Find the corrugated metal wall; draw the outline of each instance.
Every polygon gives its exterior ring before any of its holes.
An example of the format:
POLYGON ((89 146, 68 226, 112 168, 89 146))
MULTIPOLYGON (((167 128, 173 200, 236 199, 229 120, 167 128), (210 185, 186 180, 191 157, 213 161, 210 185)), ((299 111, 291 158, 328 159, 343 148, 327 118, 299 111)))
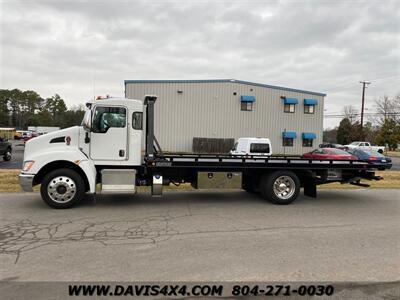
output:
POLYGON ((125 93, 127 98, 143 100, 145 94, 154 94, 158 96, 155 114, 155 132, 163 150, 168 151, 191 151, 193 137, 226 138, 253 137, 270 137, 274 154, 302 154, 316 147, 322 142, 323 120, 323 96, 302 93, 232 82, 182 83, 171 82, 173 83, 126 83, 126 89, 125 93), (240 95, 254 95, 256 99, 252 111, 241 111, 240 95), (284 105, 281 96, 298 98, 299 102, 294 113, 284 113, 284 105), (290 131, 294 131, 298 134, 293 147, 282 147, 282 131, 290 131), (302 147, 302 139, 300 135, 304 132, 316 132, 317 137, 312 148, 302 147), (311 98, 319 100, 314 114, 304 114, 303 98, 311 98), (179 89, 183 93, 178 93, 179 89))

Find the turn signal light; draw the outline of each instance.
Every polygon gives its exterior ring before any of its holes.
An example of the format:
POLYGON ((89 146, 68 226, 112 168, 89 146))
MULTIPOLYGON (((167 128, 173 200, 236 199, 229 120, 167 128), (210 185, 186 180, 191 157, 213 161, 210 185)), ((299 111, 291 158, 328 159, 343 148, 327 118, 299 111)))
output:
POLYGON ((23 165, 22 171, 24 172, 28 172, 32 167, 34 165, 34 161, 25 161, 23 165))

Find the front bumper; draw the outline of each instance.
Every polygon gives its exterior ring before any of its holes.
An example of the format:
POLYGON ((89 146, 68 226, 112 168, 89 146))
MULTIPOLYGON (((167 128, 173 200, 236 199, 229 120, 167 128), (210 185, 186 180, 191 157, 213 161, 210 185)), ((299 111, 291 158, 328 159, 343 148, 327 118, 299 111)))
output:
POLYGON ((20 173, 19 177, 19 181, 20 185, 23 190, 23 191, 28 192, 33 192, 33 188, 32 184, 33 184, 34 175, 30 174, 26 174, 20 173))

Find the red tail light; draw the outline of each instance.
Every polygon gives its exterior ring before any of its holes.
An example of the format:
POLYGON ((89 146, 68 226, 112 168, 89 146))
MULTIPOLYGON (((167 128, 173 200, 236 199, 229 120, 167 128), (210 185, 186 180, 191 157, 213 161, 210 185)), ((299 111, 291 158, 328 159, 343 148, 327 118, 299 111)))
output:
POLYGON ((377 157, 372 156, 368 158, 368 160, 373 161, 379 160, 378 159, 378 157, 377 157))

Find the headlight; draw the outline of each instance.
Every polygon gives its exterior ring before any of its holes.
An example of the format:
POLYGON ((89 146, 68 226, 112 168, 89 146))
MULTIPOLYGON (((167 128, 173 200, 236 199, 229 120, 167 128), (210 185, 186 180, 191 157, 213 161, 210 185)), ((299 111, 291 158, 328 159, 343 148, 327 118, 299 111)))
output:
POLYGON ((23 165, 22 171, 24 172, 28 172, 32 167, 34 165, 34 161, 25 161, 23 165))

